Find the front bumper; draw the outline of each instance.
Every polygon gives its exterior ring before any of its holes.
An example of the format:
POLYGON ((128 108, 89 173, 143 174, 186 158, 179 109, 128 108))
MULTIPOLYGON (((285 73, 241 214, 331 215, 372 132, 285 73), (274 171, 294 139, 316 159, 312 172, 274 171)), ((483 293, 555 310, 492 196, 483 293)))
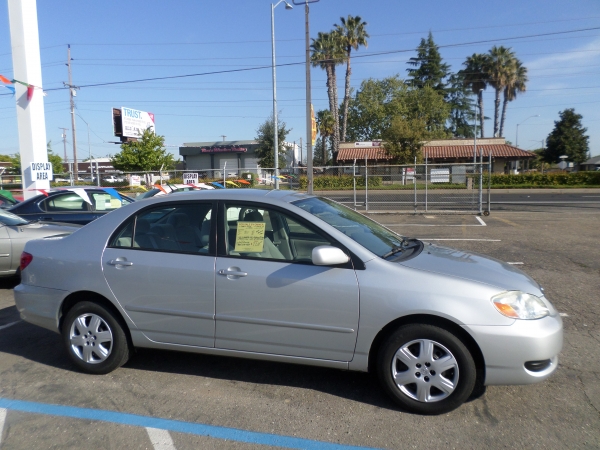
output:
POLYGON ((562 348, 563 340, 562 320, 558 314, 535 320, 515 320, 514 324, 509 326, 463 326, 473 336, 482 351, 485 362, 485 385, 496 385, 529 384, 540 382, 549 377, 558 368, 558 355, 562 348))
POLYGON ((14 295, 16 307, 22 319, 27 322, 43 327, 55 332, 59 332, 59 326, 60 308, 64 298, 68 295, 68 291, 33 286, 29 285, 20 284, 14 288, 14 295))

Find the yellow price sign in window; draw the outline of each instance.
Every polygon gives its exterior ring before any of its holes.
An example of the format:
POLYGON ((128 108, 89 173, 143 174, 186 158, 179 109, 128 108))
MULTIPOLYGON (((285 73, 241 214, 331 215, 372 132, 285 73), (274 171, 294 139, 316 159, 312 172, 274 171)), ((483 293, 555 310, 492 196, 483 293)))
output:
POLYGON ((259 253, 263 252, 265 229, 265 222, 237 222, 237 231, 235 247, 234 251, 242 253, 254 252, 259 253))

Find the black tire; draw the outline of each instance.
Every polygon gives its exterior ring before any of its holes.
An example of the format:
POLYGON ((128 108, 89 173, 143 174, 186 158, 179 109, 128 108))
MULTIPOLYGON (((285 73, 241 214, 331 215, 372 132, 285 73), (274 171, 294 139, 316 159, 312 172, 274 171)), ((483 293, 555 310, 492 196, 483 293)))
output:
POLYGON ((84 372, 92 374, 106 374, 116 369, 126 363, 130 355, 130 349, 124 329, 113 313, 97 303, 88 301, 83 301, 74 305, 67 314, 63 322, 62 335, 67 352, 75 365, 84 372))
POLYGON ((387 338, 379 349, 377 361, 377 373, 381 385, 394 401, 407 411, 427 415, 442 414, 454 410, 467 400, 474 388, 476 380, 476 368, 472 355, 459 338, 442 328, 426 324, 410 324, 400 327, 387 338))

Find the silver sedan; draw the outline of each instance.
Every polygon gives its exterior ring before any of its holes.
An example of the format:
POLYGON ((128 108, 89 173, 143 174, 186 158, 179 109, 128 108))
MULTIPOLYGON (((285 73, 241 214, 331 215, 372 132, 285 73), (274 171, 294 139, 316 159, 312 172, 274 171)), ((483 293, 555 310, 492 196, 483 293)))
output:
POLYGON ((72 235, 56 241, 28 243, 25 249, 21 284, 15 288, 16 305, 23 319, 62 334, 67 353, 79 370, 103 375, 126 363, 136 346, 304 364, 376 373, 384 390, 405 410, 422 414, 440 414, 458 407, 479 387, 485 385, 538 383, 555 372, 562 343, 562 321, 537 282, 511 265, 483 256, 438 246, 401 236, 348 208, 328 199, 285 191, 240 189, 189 192, 130 204, 96 220, 72 235))
POLYGON ((30 222, 3 209, 0 209, 0 277, 9 277, 18 274, 19 270, 21 255, 26 243, 33 239, 40 239, 48 237, 53 237, 70 234, 81 227, 79 225, 65 224, 54 224, 39 222, 30 222))

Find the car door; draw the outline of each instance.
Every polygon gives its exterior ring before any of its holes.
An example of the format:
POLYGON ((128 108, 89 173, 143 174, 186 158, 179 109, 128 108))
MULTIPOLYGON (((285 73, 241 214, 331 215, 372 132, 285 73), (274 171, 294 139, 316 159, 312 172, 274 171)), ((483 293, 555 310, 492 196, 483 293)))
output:
POLYGON ((22 216, 30 220, 38 219, 44 221, 73 223, 83 225, 88 223, 95 219, 96 215, 92 210, 92 206, 77 193, 69 191, 65 191, 56 194, 52 194, 38 203, 39 212, 32 214, 22 214, 22 216))
POLYGON ((309 224, 286 211, 266 205, 228 202, 221 204, 219 214, 219 250, 216 263, 216 315, 215 346, 219 348, 253 352, 341 361, 348 361, 352 359, 356 341, 359 313, 359 291, 356 275, 350 263, 342 267, 313 266, 306 250, 307 245, 338 245, 309 224), (301 252, 297 251, 302 233, 309 237, 301 252), (293 224, 295 245, 290 238, 290 224, 293 224))
POLYGON ((214 277, 215 251, 212 215, 212 202, 192 202, 192 203, 160 205, 145 209, 129 219, 114 235, 103 253, 102 260, 105 278, 115 296, 137 327, 151 340, 156 342, 207 347, 214 347, 214 277))
POLYGON ((0 224, 0 273, 7 272, 11 270, 12 262, 12 245, 8 229, 4 224, 0 224))

